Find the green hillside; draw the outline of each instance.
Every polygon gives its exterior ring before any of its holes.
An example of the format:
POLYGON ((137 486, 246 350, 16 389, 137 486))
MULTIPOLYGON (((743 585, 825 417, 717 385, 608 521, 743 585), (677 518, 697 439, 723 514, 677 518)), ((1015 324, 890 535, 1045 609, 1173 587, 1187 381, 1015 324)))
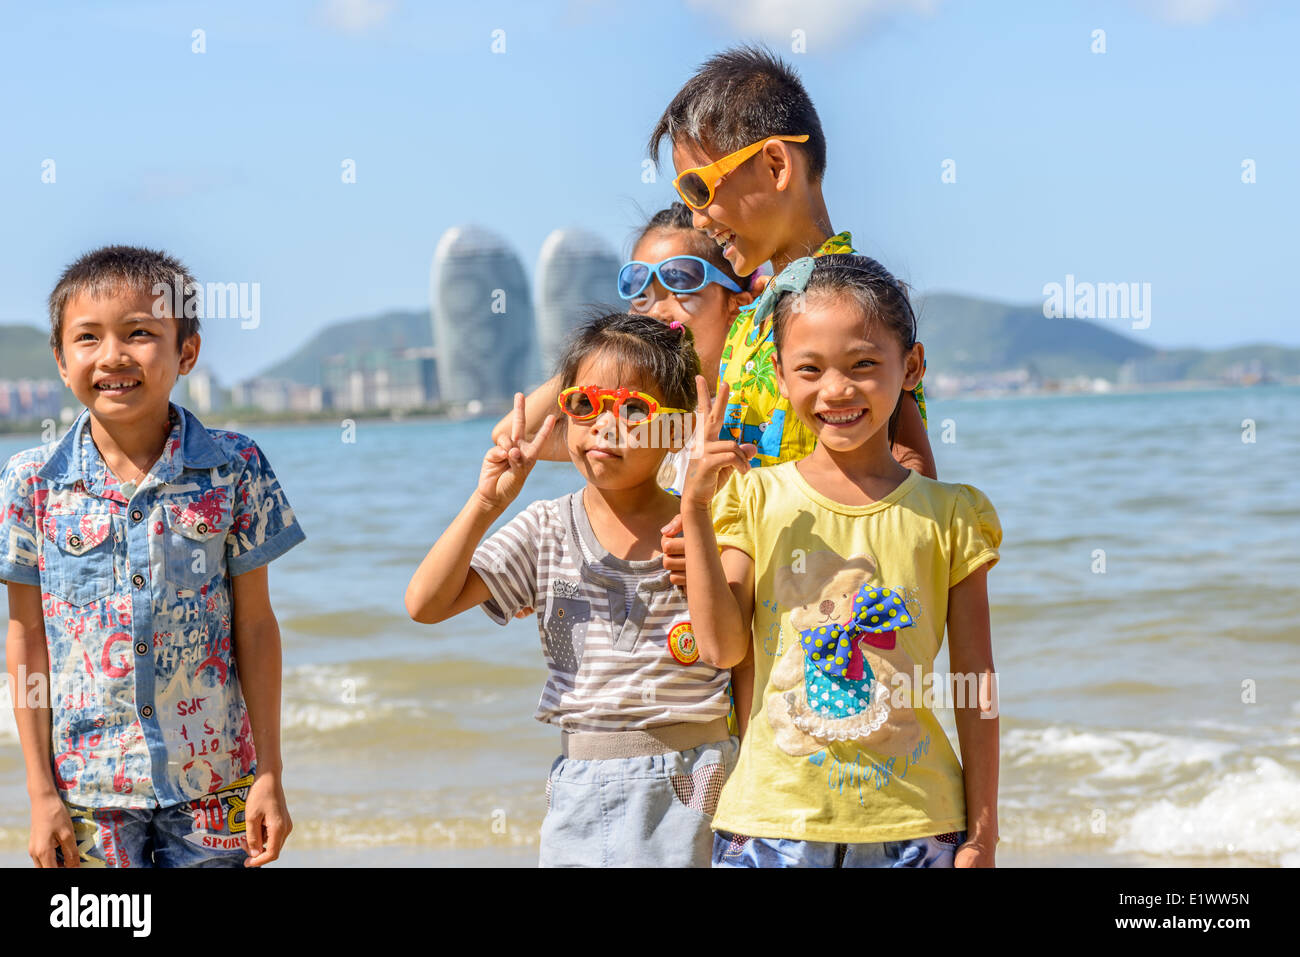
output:
POLYGON ((921 297, 918 301, 919 338, 925 345, 929 369, 953 375, 999 372, 1026 368, 1045 378, 1066 378, 1082 375, 1115 379, 1121 366, 1127 361, 1145 359, 1157 353, 1154 348, 1097 323, 1084 320, 1048 319, 1039 306, 1017 306, 943 293, 921 297))
POLYGON ((48 331, 32 326, 20 324, 0 325, 0 379, 14 380, 23 379, 58 379, 57 367, 50 348, 48 331))
POLYGON ((330 355, 397 348, 426 347, 433 345, 431 317, 427 311, 393 311, 371 318, 345 320, 333 323, 318 332, 291 356, 258 373, 259 377, 285 379, 308 385, 320 385, 320 360, 330 355))
POLYGON ((1300 377, 1300 350, 1269 344, 1253 344, 1212 351, 1185 349, 1159 352, 1138 363, 1135 370, 1137 381, 1163 381, 1235 379, 1250 375, 1283 378, 1300 377))

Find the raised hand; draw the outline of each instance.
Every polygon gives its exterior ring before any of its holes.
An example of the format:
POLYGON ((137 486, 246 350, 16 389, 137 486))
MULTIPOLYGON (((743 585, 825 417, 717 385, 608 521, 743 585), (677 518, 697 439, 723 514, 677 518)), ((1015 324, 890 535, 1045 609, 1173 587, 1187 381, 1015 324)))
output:
POLYGON ((729 439, 718 439, 725 416, 729 387, 726 382, 721 383, 716 398, 710 403, 707 383, 703 376, 697 376, 696 430, 690 460, 682 494, 682 508, 692 506, 707 509, 717 490, 734 468, 746 473, 751 468, 750 461, 756 451, 756 446, 750 442, 741 444, 729 439))
POLYGON ((556 422, 556 415, 548 415, 531 441, 524 441, 526 426, 524 393, 515 393, 513 416, 509 437, 502 435, 495 446, 488 451, 484 459, 477 488, 477 495, 484 504, 495 509, 504 509, 517 497, 538 458, 538 454, 549 438, 556 422))

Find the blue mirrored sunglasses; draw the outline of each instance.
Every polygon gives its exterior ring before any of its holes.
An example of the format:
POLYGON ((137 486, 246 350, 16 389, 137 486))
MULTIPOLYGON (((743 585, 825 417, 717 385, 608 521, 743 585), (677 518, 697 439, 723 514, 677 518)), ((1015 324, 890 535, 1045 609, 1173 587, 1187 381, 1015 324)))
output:
POLYGON ((652 279, 657 277, 664 288, 673 293, 696 293, 712 281, 734 292, 742 291, 738 285, 712 264, 699 256, 683 255, 669 258, 655 264, 638 261, 630 261, 621 268, 618 277, 618 290, 620 297, 626 300, 634 299, 642 294, 652 279))

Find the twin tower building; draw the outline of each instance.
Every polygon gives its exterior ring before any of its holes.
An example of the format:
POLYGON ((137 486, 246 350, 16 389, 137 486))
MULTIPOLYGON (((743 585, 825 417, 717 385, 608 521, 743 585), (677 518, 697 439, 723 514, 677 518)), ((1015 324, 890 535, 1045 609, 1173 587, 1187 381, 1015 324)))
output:
POLYGON ((445 231, 437 245, 431 269, 431 307, 440 399, 455 403, 482 401, 496 403, 549 378, 566 338, 593 311, 624 311, 627 304, 617 296, 616 277, 622 263, 604 239, 579 229, 554 230, 543 242, 537 265, 535 306, 520 258, 504 239, 487 230, 472 226, 458 226, 445 231))

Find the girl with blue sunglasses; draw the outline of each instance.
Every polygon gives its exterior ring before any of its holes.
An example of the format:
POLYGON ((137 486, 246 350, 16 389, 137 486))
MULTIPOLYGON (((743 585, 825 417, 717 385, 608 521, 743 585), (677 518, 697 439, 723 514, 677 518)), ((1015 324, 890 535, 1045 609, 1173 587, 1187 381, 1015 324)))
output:
MULTIPOLYGON (((621 298, 628 303, 628 312, 653 316, 666 324, 678 321, 691 330, 702 368, 712 387, 716 385, 722 350, 728 331, 739 310, 755 298, 747 290, 749 278, 738 278, 716 244, 693 225, 691 210, 679 201, 653 215, 639 233, 630 259, 611 280, 621 298)), ((535 390, 526 400, 526 435, 531 438, 546 417, 555 410, 559 392, 558 383, 552 379, 535 390)), ((568 453, 562 442, 551 440, 539 455, 543 460, 568 461, 568 453)), ((493 440, 499 442, 510 434, 512 415, 507 415, 492 429, 493 440)), ((666 475, 665 485, 681 486, 666 475)))

